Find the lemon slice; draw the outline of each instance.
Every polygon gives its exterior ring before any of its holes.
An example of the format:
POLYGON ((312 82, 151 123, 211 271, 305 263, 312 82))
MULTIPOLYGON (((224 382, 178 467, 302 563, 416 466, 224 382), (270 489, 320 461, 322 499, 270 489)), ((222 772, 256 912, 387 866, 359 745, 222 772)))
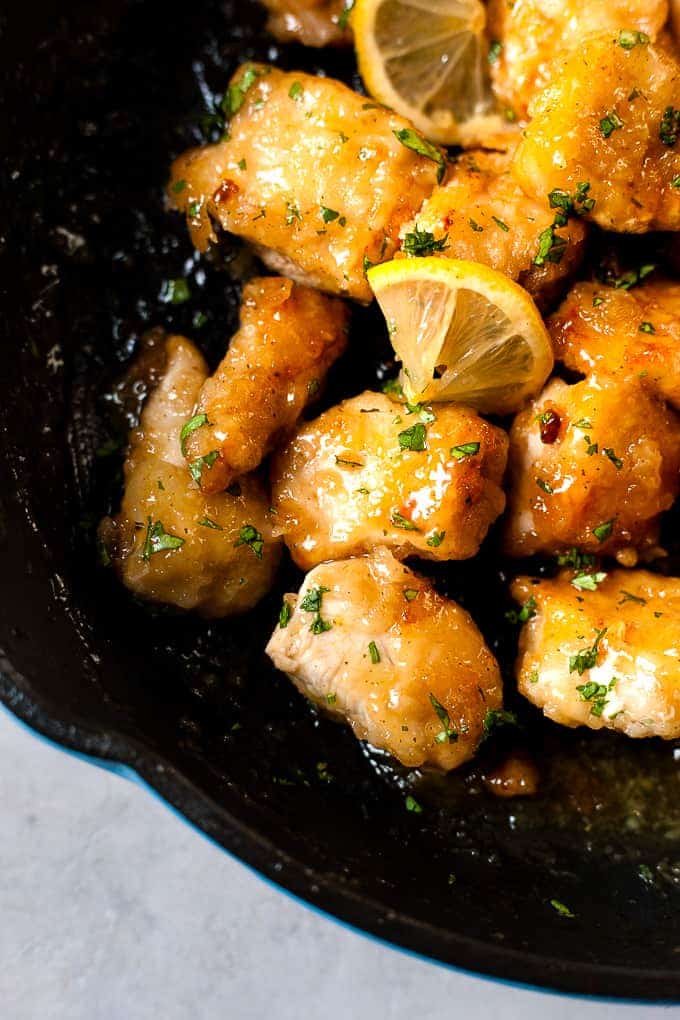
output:
POLYGON ((356 0, 351 17, 360 72, 368 91, 376 99, 410 120, 426 137, 445 145, 500 144, 512 131, 505 119, 496 112, 488 74, 489 42, 485 34, 486 12, 481 0, 356 0))
POLYGON ((553 354, 549 336, 533 300, 526 291, 503 274, 476 262, 434 257, 398 259, 375 266, 368 271, 368 280, 387 321, 392 345, 403 366, 401 383, 409 401, 453 401, 470 405, 486 413, 506 414, 518 410, 528 398, 539 392, 553 367, 553 354))

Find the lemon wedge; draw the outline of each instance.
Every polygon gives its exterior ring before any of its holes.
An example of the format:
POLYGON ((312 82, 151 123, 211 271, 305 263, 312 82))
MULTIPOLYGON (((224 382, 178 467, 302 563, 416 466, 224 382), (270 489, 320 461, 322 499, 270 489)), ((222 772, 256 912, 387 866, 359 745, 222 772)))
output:
POLYGON ((513 130, 497 111, 489 80, 489 41, 486 35, 486 9, 480 0, 357 0, 350 15, 360 72, 371 96, 410 120, 427 137, 441 144, 484 145, 502 146, 513 130))
POLYGON ((366 276, 387 321, 391 342, 403 366, 400 382, 409 401, 453 401, 466 404, 486 413, 508 414, 519 409, 529 398, 539 392, 550 373, 554 362, 550 338, 535 303, 525 290, 503 274, 476 262, 435 257, 397 259, 372 267, 366 276))

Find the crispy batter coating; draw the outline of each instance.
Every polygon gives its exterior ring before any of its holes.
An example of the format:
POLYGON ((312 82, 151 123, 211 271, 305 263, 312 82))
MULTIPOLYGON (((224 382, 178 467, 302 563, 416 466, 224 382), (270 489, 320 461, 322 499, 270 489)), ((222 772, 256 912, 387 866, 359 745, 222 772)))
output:
POLYGON ((280 557, 281 541, 273 535, 267 487, 255 474, 241 478, 236 495, 204 496, 190 476, 180 448, 179 431, 192 410, 208 371, 200 352, 186 339, 173 335, 165 343, 166 364, 161 380, 145 404, 139 428, 132 432, 124 472, 125 484, 121 510, 113 520, 105 519, 100 526, 100 536, 123 583, 142 599, 196 610, 207 617, 222 617, 250 610, 270 589, 280 557))
POLYGON ((349 724, 358 738, 388 751, 407 767, 432 766, 449 771, 472 757, 483 735, 486 712, 499 709, 503 701, 499 668, 471 617, 454 602, 439 595, 428 581, 400 564, 387 549, 378 549, 369 556, 322 564, 308 574, 298 595, 285 596, 291 615, 285 627, 277 626, 266 650, 277 668, 287 673, 300 691, 315 703, 349 724), (319 616, 314 610, 320 597, 319 616))
POLYGON ((607 373, 625 378, 640 378, 680 410, 680 283, 663 279, 644 283, 630 290, 614 289, 590 282, 580 282, 571 290, 558 310, 547 322, 557 358, 571 369, 585 373, 607 373))
POLYGON ((244 287, 240 327, 217 371, 203 384, 194 414, 207 416, 207 422, 190 434, 184 444, 189 462, 219 452, 216 460, 201 470, 200 483, 204 492, 219 492, 228 487, 236 477, 255 469, 273 448, 287 438, 305 408, 317 395, 328 369, 346 348, 349 315, 347 307, 340 302, 281 277, 256 278, 244 287))
POLYGON ((552 63, 567 50, 575 50, 590 35, 606 32, 617 38, 621 29, 628 33, 643 32, 654 41, 663 27, 668 17, 668 0, 591 0, 587 3, 577 0, 490 0, 488 7, 488 22, 490 38, 502 44, 497 56, 490 66, 494 89, 500 99, 521 117, 526 118, 529 105, 534 95, 550 82, 552 63))
POLYGON ((665 577, 641 570, 616 570, 608 574, 594 591, 579 589, 572 584, 573 574, 564 574, 553 580, 537 580, 522 576, 513 583, 512 592, 517 601, 533 606, 535 614, 522 628, 517 671, 520 692, 552 719, 562 725, 612 729, 636 738, 657 736, 668 739, 680 737, 680 673, 678 669, 678 649, 680 645, 680 579, 665 577))
POLYGON ((270 13, 267 24, 268 31, 283 43, 296 42, 313 47, 322 47, 330 45, 347 45, 351 43, 351 34, 348 29, 341 26, 339 22, 345 8, 345 0, 261 0, 270 13))
POLYGON ((614 554, 630 547, 644 553, 652 550, 658 539, 659 515, 673 504, 680 485, 680 418, 637 381, 627 382, 601 375, 570 386, 560 380, 553 380, 536 400, 515 418, 510 435, 509 476, 509 511, 506 523, 505 546, 510 556, 525 556, 540 552, 550 554, 575 547, 603 554, 614 554))
POLYGON ((239 107, 230 124, 228 141, 188 151, 174 163, 168 194, 172 205, 186 213, 194 244, 202 250, 216 238, 215 225, 249 240, 272 269, 315 287, 367 302, 373 297, 365 276, 366 260, 373 263, 390 258, 397 248, 400 225, 411 219, 435 185, 444 158, 432 149, 439 162, 417 153, 397 139, 395 132, 414 131, 407 121, 333 80, 301 73, 288 73, 263 65, 245 65, 236 73, 229 90, 232 108, 239 107))
POLYGON ((507 437, 503 431, 480 418, 473 410, 454 404, 437 404, 409 414, 405 405, 397 404, 384 395, 367 391, 334 407, 301 428, 288 445, 275 456, 272 466, 273 503, 285 541, 296 563, 306 570, 327 559, 348 557, 384 544, 399 558, 414 555, 440 560, 471 558, 477 552, 492 522, 502 511, 506 502, 501 486, 506 461, 507 437))
POLYGON ((446 248, 437 254, 484 263, 518 281, 543 308, 558 296, 581 262, 585 251, 586 225, 578 218, 571 218, 567 225, 556 231, 556 236, 568 242, 559 262, 545 261, 540 267, 534 261, 538 255, 541 235, 554 222, 555 212, 544 195, 538 201, 528 197, 517 184, 511 174, 512 153, 491 153, 478 150, 463 154, 449 171, 445 182, 434 190, 412 222, 402 228, 402 240, 417 230, 430 232, 440 244, 446 237, 446 248))
POLYGON ((680 188, 672 185, 680 174, 680 116, 677 112, 680 94, 680 64, 670 52, 652 44, 638 43, 628 50, 621 46, 613 33, 587 39, 576 51, 564 57, 549 86, 533 100, 530 111, 532 118, 516 153, 513 172, 526 193, 539 199, 558 188, 572 195, 583 181, 590 185, 589 198, 595 201, 591 210, 584 209, 583 214, 608 230, 639 233, 651 230, 680 230, 680 188))

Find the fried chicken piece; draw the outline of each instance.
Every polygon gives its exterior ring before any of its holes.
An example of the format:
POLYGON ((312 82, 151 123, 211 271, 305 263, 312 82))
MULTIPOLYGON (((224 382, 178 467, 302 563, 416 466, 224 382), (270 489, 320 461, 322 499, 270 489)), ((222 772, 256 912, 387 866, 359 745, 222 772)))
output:
POLYGON ((554 379, 534 402, 516 417, 510 433, 509 476, 509 511, 506 524, 505 547, 510 556, 525 556, 540 552, 550 554, 576 547, 601 554, 621 554, 628 564, 633 550, 649 554, 657 543, 660 514, 672 505, 680 485, 680 418, 638 381, 625 381, 599 375, 572 386, 554 379))
POLYGON ((668 0, 591 0, 586 5, 578 0, 501 0, 490 0, 488 7, 489 35, 501 46, 491 64, 491 73, 494 90, 499 98, 521 118, 526 119, 531 99, 549 84, 553 62, 567 51, 577 50, 588 36, 607 32, 611 38, 617 38, 622 30, 624 46, 635 39, 638 31, 655 41, 668 18, 668 0))
POLYGON ((547 322, 556 357, 571 369, 584 373, 607 373, 625 378, 640 378, 680 410, 680 283, 663 279, 644 283, 629 290, 615 289, 592 282, 580 282, 571 290, 558 310, 547 322))
POLYGON ((364 274, 367 264, 389 259, 397 248, 400 226, 411 219, 444 170, 444 156, 430 145, 427 158, 408 145, 426 146, 407 121, 352 91, 339 82, 298 72, 288 73, 263 65, 243 65, 229 86, 228 99, 234 113, 226 141, 188 151, 174 163, 168 194, 173 205, 186 213, 193 242, 201 250, 217 239, 216 226, 248 240, 271 269, 323 290, 369 303, 373 296, 364 274))
POLYGON ((672 54, 653 44, 637 43, 629 50, 621 46, 613 33, 587 39, 578 50, 565 56, 547 88, 533 100, 530 111, 532 118, 516 151, 513 172, 522 189, 539 200, 557 189, 569 196, 577 197, 579 185, 589 184, 587 204, 581 207, 583 215, 607 230, 637 233, 653 230, 680 230, 680 190, 675 183, 680 177, 680 113, 677 108, 680 95, 680 66, 672 54))
POLYGON ((384 395, 367 391, 334 407, 301 428, 291 442, 275 456, 272 466, 273 503, 284 539, 296 564, 307 570, 324 560, 348 557, 382 545, 390 548, 399 559, 414 555, 436 560, 465 559, 475 555, 492 522, 504 510, 505 498, 501 486, 506 461, 507 437, 503 431, 480 418, 473 410, 454 404, 438 404, 408 413, 408 405, 397 404, 384 395))
MULTIPOLYGON (((519 691, 555 722, 572 727, 585 725, 593 729, 608 728, 636 738, 655 736, 670 739, 680 737, 680 673, 678 669, 678 649, 680 645, 680 579, 664 577, 642 570, 627 571, 617 569, 596 585, 596 591, 573 586, 574 575, 564 573, 551 581, 519 577, 512 586, 513 597, 535 613, 522 629, 517 669, 519 691)), ((578 585, 586 575, 580 573, 575 580, 578 585)))
POLYGON ((575 272, 583 258, 587 227, 578 218, 569 220, 566 226, 556 231, 556 237, 567 242, 560 261, 541 260, 542 265, 536 265, 542 236, 553 224, 555 213, 544 195, 537 201, 526 196, 510 173, 512 154, 475 151, 463 154, 449 170, 446 181, 435 189, 413 221, 402 228, 402 248, 408 253, 418 243, 419 231, 432 234, 437 248, 446 245, 436 254, 483 263, 517 281, 544 307, 559 296, 567 281, 575 272))
POLYGON ((333 45, 350 45, 352 36, 346 25, 343 27, 342 20, 346 5, 344 0, 261 0, 270 13, 266 29, 282 43, 297 42, 310 47, 323 47, 333 45))
POLYGON ((473 756, 483 736, 487 713, 500 709, 503 700, 499 668, 471 617, 458 604, 439 595, 430 582, 400 564, 387 549, 377 549, 372 555, 320 565, 308 574, 298 595, 286 595, 280 623, 266 648, 276 667, 286 673, 305 697, 351 726, 356 737, 389 752, 407 767, 433 766, 449 771, 473 756))
POLYGON ((228 487, 236 477, 256 468, 273 448, 287 438, 307 405, 315 399, 329 367, 346 348, 349 313, 344 304, 284 278, 272 277, 253 279, 244 287, 240 326, 216 372, 202 386, 192 420, 201 422, 185 439, 184 446, 189 463, 198 464, 200 484, 204 492, 219 492, 228 487))
POLYGON ((126 586, 142 599, 195 610, 208 617, 222 617, 250 610, 271 588, 281 552, 281 541, 273 534, 267 487, 255 474, 242 477, 233 495, 204 496, 191 478, 180 448, 180 429, 191 412, 207 374, 207 367, 200 353, 188 340, 174 335, 165 342, 165 367, 159 382, 146 402, 138 429, 132 431, 124 471, 124 493, 120 511, 114 519, 106 518, 100 526, 100 536, 117 573, 126 586))

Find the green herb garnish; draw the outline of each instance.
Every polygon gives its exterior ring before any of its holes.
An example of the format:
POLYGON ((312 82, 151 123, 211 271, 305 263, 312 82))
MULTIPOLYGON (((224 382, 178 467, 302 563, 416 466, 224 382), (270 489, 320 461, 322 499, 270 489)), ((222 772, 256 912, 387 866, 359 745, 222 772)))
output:
POLYGON ((576 672, 580 675, 597 665, 599 645, 607 631, 607 627, 601 630, 596 630, 596 638, 592 646, 582 650, 569 658, 569 672, 576 672))
POLYGON ((247 545, 258 559, 262 559, 264 544, 263 536, 253 524, 246 524, 240 530, 238 539, 234 544, 234 548, 244 545, 247 545))
POLYGON ((404 128, 393 132, 398 141, 407 148, 437 164, 437 182, 441 183, 446 170, 446 162, 444 157, 440 151, 411 128, 404 128))
POLYGON ((142 558, 145 562, 149 562, 151 556, 157 553, 165 551, 173 551, 178 549, 185 544, 185 539, 179 537, 165 531, 164 527, 161 521, 152 522, 152 518, 148 516, 146 534, 142 554, 142 558))
POLYGON ((430 702, 435 713, 442 724, 442 730, 436 735, 435 740, 438 743, 455 743, 458 739, 458 733, 452 725, 449 714, 442 704, 437 699, 434 694, 430 692, 429 697, 430 702))

